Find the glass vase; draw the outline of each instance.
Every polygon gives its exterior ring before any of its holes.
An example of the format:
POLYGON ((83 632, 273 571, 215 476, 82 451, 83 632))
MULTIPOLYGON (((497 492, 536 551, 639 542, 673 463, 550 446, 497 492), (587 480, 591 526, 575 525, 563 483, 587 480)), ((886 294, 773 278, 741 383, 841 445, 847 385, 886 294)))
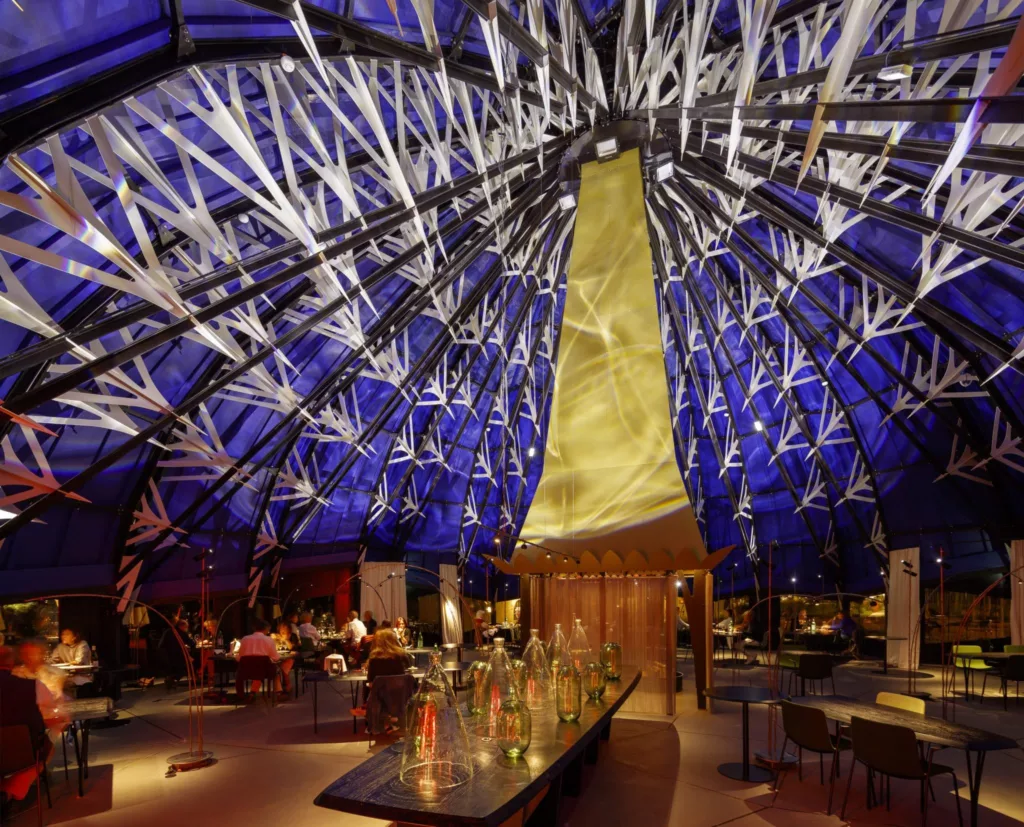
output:
POLYGON ((568 645, 561 629, 561 624, 555 623, 554 631, 548 644, 546 656, 549 669, 553 680, 557 679, 559 670, 568 660, 568 645))
POLYGON ((517 690, 513 690, 513 694, 501 704, 496 719, 495 734, 499 748, 509 759, 516 759, 523 755, 530 745, 532 737, 532 716, 527 704, 517 690))
POLYGON ((520 696, 524 696, 526 689, 526 673, 524 660, 519 659, 509 659, 516 688, 520 696))
POLYGON ((587 663, 591 662, 592 660, 589 644, 585 631, 582 625, 581 619, 576 618, 574 622, 574 627, 568 642, 568 649, 569 657, 576 669, 582 673, 587 663))
POLYGON ((606 674, 605 667, 601 664, 593 661, 585 665, 582 675, 583 690, 591 699, 598 700, 603 696, 606 686, 606 674))
POLYGON ((556 713, 559 719, 565 722, 572 722, 579 719, 582 709, 581 684, 581 674, 570 662, 560 667, 556 687, 556 713))
POLYGON ((456 696, 441 666, 439 653, 432 653, 427 671, 407 707, 406 729, 399 774, 401 781, 425 795, 460 785, 473 777, 473 765, 470 744, 456 696))
POLYGON ((467 707, 470 714, 475 716, 484 714, 489 710, 491 690, 491 674, 489 661, 476 661, 470 666, 467 688, 467 707))
POLYGON ((606 642, 601 649, 601 663, 605 666, 607 679, 610 680, 617 680, 621 677, 622 667, 622 652, 620 644, 616 642, 606 642))
POLYGON ((539 629, 530 629, 530 638, 523 652, 525 690, 524 695, 528 705, 535 708, 545 702, 550 697, 551 674, 543 644, 539 638, 539 629))
POLYGON ((504 647, 504 639, 496 637, 493 641, 493 648, 489 662, 490 686, 488 705, 486 712, 488 728, 491 735, 495 735, 498 714, 502 704, 511 698, 518 699, 519 695, 511 661, 504 647))

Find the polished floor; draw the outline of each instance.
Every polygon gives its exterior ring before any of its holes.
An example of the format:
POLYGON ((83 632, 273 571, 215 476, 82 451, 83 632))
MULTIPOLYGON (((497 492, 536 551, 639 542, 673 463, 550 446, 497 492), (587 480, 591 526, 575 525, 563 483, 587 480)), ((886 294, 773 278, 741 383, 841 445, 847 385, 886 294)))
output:
MULTIPOLYGON (((311 803, 324 786, 371 755, 365 740, 352 734, 348 690, 320 692, 320 733, 313 735, 310 693, 272 709, 261 704, 237 709, 231 706, 207 708, 204 742, 216 754, 215 766, 166 778, 166 757, 181 751, 188 731, 188 708, 182 692, 168 693, 162 688, 127 691, 120 705, 129 725, 94 732, 91 745, 91 771, 84 798, 77 798, 72 768, 70 783, 65 783, 59 757, 54 774, 54 808, 45 812, 45 823, 102 827, 131 824, 153 827, 198 827, 229 824, 262 825, 307 824, 343 827, 386 823, 324 811, 311 803)), ((616 717, 610 742, 602 744, 599 764, 586 768, 583 795, 565 800, 564 823, 574 825, 682 825, 690 827, 780 825, 799 827, 844 823, 824 814, 828 789, 819 784, 815 757, 808 759, 802 783, 792 773, 773 807, 769 786, 731 782, 716 771, 719 763, 740 760, 741 708, 721 703, 713 715, 696 711, 690 668, 684 666, 685 690, 678 698, 679 714, 672 719, 623 715, 616 717)), ((981 789, 980 825, 998 827, 1024 822, 1024 750, 990 754, 981 789)), ((893 781, 892 809, 865 807, 865 779, 861 769, 856 773, 846 823, 876 825, 919 825, 917 786, 893 781)), ((957 706, 957 720, 1024 740, 1024 703, 1005 714, 990 685, 990 700, 957 706)), ((838 693, 868 699, 881 689, 901 691, 906 681, 873 674, 873 664, 850 664, 837 670, 838 693)), ((938 800, 929 811, 929 825, 956 825, 955 803, 948 777, 934 782, 938 800)), ((716 682, 764 684, 767 671, 719 668, 716 682)), ((751 708, 752 748, 764 747, 767 737, 767 713, 751 708)), ((963 753, 944 751, 941 760, 956 767, 966 796, 963 753)), ((36 823, 34 809, 9 820, 19 827, 36 823)), ((938 692, 938 678, 919 681, 919 690, 938 692)), ((940 705, 932 703, 928 713, 940 715, 940 705)))

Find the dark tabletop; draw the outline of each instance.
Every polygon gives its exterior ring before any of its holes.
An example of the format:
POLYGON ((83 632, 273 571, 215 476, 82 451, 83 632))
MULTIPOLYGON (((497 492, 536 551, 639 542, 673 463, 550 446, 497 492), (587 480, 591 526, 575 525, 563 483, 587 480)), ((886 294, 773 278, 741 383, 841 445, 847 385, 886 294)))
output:
POLYGON ((751 686, 735 685, 724 685, 709 688, 705 690, 705 696, 717 700, 742 703, 765 704, 777 703, 785 697, 767 688, 751 686))
POLYGON ((400 781, 401 747, 386 749, 339 778, 314 800, 318 806, 380 819, 429 825, 498 825, 519 811, 547 784, 556 778, 592 739, 596 738, 638 683, 641 675, 635 668, 625 667, 621 680, 608 682, 605 694, 599 702, 584 698, 581 717, 577 722, 565 723, 558 720, 552 702, 532 711, 532 742, 524 756, 515 762, 504 757, 493 740, 485 741, 476 734, 470 718, 466 718, 474 764, 474 777, 467 783, 443 792, 436 799, 429 801, 418 795, 400 781))
POLYGON ((793 703, 822 709, 828 719, 848 724, 852 717, 858 717, 881 723, 903 726, 912 729, 920 741, 941 746, 976 751, 985 751, 1017 748, 1016 741, 1008 737, 949 721, 874 703, 841 696, 810 696, 793 698, 793 703))
POLYGON ((971 654, 965 653, 962 655, 955 655, 957 659, 969 660, 973 659, 992 660, 1007 660, 1012 657, 1024 657, 1024 653, 996 652, 984 652, 971 654))

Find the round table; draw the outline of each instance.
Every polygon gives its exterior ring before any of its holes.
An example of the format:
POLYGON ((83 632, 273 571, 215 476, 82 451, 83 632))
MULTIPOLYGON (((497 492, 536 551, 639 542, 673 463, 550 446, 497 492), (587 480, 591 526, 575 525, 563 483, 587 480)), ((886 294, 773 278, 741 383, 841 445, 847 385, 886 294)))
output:
POLYGON ((764 783, 774 778, 774 774, 767 770, 750 764, 749 755, 749 704, 769 705, 777 703, 784 698, 767 688, 750 686, 726 685, 705 689, 706 697, 717 700, 742 704, 742 731, 743 753, 742 763, 731 762, 720 765, 717 770, 723 775, 734 780, 756 783, 764 783))

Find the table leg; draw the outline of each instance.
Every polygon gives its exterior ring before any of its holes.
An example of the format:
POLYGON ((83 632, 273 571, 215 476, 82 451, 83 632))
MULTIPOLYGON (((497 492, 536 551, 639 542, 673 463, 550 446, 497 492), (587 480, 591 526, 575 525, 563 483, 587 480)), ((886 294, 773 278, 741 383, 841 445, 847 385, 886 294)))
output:
POLYGON ((742 778, 745 782, 750 780, 749 751, 749 705, 746 703, 742 703, 742 738, 743 758, 742 763, 743 765, 742 778))
POLYGON ((565 794, 575 797, 579 797, 582 786, 583 757, 582 753, 566 766, 562 776, 562 789, 565 794))
POLYGON ((970 799, 970 821, 971 827, 977 827, 978 821, 978 808, 981 782, 986 752, 978 751, 975 765, 972 774, 971 751, 965 751, 970 799))
POLYGON ((76 724, 72 722, 70 729, 72 735, 77 767, 79 793, 79 797, 84 797, 84 782, 80 743, 76 724))
POLYGON ((774 779, 775 774, 761 767, 750 765, 749 750, 749 704, 742 701, 742 738, 743 756, 742 763, 726 763, 719 766, 718 771, 723 775, 733 780, 751 783, 765 783, 774 779))
POLYGON ((313 706, 314 728, 314 733, 318 733, 318 683, 314 681, 313 688, 313 706))
POLYGON ((89 745, 90 721, 84 721, 82 727, 82 760, 84 768, 84 776, 87 780, 89 772, 89 745))

